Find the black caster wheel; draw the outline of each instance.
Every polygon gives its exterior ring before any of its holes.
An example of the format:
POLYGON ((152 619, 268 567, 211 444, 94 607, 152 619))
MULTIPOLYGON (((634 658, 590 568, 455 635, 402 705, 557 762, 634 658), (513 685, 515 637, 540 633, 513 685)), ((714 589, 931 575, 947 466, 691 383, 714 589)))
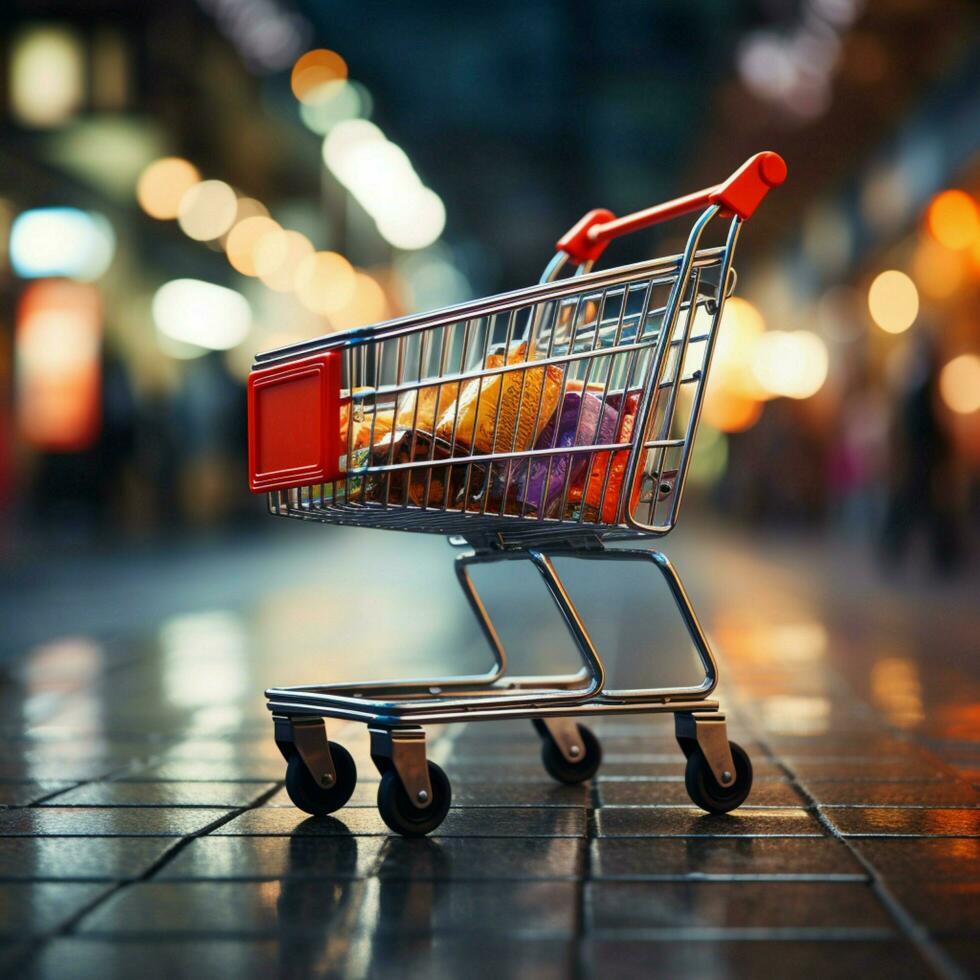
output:
POLYGON ((685 777, 686 789, 692 801, 700 808, 710 813, 727 813, 739 807, 746 799, 751 789, 753 778, 752 764, 747 754, 736 742, 729 742, 730 748, 735 766, 735 779, 731 786, 722 787, 715 778, 707 761, 700 749, 691 752, 688 756, 685 777))
POLYGON ((337 811, 347 803, 353 793, 357 780, 356 764, 350 754, 343 746, 331 741, 329 747, 336 774, 336 783, 326 790, 318 785, 298 752, 292 754, 288 761, 285 784, 288 796, 297 808, 314 815, 324 815, 337 811))
POLYGON ((449 779, 439 766, 430 761, 428 765, 429 777, 432 790, 432 798, 425 807, 419 808, 412 803, 396 771, 392 768, 383 773, 378 792, 378 809, 386 825, 395 832, 404 836, 421 837, 429 833, 440 825, 445 818, 450 807, 452 795, 449 779))
POLYGON ((556 743, 546 729, 542 737, 542 762, 547 772, 557 781, 568 784, 577 784, 590 779, 598 769, 602 759, 602 751, 600 742, 590 730, 581 724, 577 726, 584 751, 580 758, 570 763, 561 753, 556 743))

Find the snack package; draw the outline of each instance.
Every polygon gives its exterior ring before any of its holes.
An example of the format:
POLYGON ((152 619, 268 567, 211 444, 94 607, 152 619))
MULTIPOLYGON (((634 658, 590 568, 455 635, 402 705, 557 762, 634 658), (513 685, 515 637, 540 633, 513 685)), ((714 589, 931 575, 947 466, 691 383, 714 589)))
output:
MULTIPOLYGON (((390 481, 387 497, 389 503, 396 506, 408 503, 416 506, 439 508, 458 499, 464 483, 467 467, 466 463, 450 466, 417 467, 408 470, 371 474, 366 483, 366 497, 369 502, 384 503, 386 482, 390 481)), ((375 448, 371 455, 372 465, 388 465, 414 461, 447 459, 453 456, 465 455, 466 451, 459 447, 452 454, 450 444, 419 430, 400 430, 387 435, 375 448)))
MULTIPOLYGON (((355 424, 358 428, 363 417, 363 403, 359 401, 356 404, 353 400, 349 399, 342 402, 340 408, 340 430, 341 446, 346 449, 348 441, 348 433, 350 418, 353 410, 356 419, 355 424)), ((358 393, 370 390, 364 387, 355 387, 352 393, 358 393)), ((356 444, 353 448, 357 448, 356 444)))
MULTIPOLYGON (((346 498, 344 502, 355 503, 364 503, 364 477, 360 475, 348 476, 345 489, 346 498)), ((348 471, 355 471, 368 465, 369 457, 369 452, 365 447, 352 452, 348 471)))
POLYGON ((458 396, 459 386, 458 382, 448 382, 441 385, 435 384, 406 393, 399 399, 400 403, 395 423, 399 429, 416 429, 430 434, 434 431, 435 422, 449 406, 453 404, 458 396), (416 402, 418 406, 416 413, 416 402))
MULTIPOLYGON (((603 400, 600 387, 598 392, 589 389, 583 392, 566 391, 560 412, 544 429, 535 444, 538 449, 589 445, 614 441, 618 415, 617 410, 603 400)), ((601 465, 600 458, 609 458, 606 452, 597 454, 573 453, 535 458, 530 465, 530 473, 525 482, 521 472, 518 483, 524 485, 517 495, 519 502, 540 513, 546 512, 560 502, 566 478, 569 473, 572 487, 577 482, 581 485, 591 455, 597 455, 596 466, 601 465)))
MULTIPOLYGON (((462 386, 457 400, 444 411, 436 423, 435 436, 446 442, 452 442, 455 428, 455 443, 475 453, 480 454, 495 452, 524 451, 532 446, 555 411, 563 372, 555 366, 537 368, 517 369, 465 382, 462 386), (499 400, 499 422, 495 425, 499 400)), ((524 342, 512 348, 506 359, 507 365, 524 363, 528 345, 524 342)), ((487 367, 495 366, 488 357, 487 367)))
MULTIPOLYGON (((340 413, 340 430, 341 444, 345 452, 348 442, 348 430, 353 418, 353 440, 352 451, 370 447, 372 440, 376 444, 391 432, 394 424, 394 409, 378 409, 363 400, 349 400, 341 404, 340 413)), ((352 394, 374 390, 368 387, 354 387, 352 394)))
MULTIPOLYGON (((603 523, 614 523, 617 516, 616 512, 629 455, 628 448, 611 453, 597 454, 588 479, 584 494, 584 505, 603 523), (603 495, 603 485, 607 488, 603 495), (603 502, 600 508, 600 495, 603 502)), ((613 442, 629 442, 632 438, 640 397, 640 391, 627 392, 618 432, 613 442)), ((637 474, 626 509, 632 512, 638 500, 642 474, 641 468, 637 474)), ((582 488, 576 488, 575 501, 583 497, 582 488)), ((613 413, 619 419, 618 404, 613 413)), ((612 396, 606 406, 612 407, 612 396)), ((571 491, 569 497, 573 498, 571 491)))

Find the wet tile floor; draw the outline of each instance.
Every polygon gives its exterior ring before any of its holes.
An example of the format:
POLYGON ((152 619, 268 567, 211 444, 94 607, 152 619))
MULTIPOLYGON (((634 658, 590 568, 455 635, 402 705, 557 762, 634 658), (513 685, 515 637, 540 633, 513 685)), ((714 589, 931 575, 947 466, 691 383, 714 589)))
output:
MULTIPOLYGON (((287 550, 280 558, 279 584, 248 604, 180 614, 111 640, 66 634, 27 649, 3 666, 5 752, 0 762, 0 973, 33 977, 545 977, 756 977, 778 972, 791 977, 970 977, 980 971, 980 748, 979 613, 934 593, 910 602, 899 589, 841 579, 812 556, 684 541, 680 565, 722 659, 721 697, 731 732, 753 757, 756 782, 747 804, 731 816, 709 816, 689 805, 681 757, 665 720, 616 716, 591 722, 604 745, 604 765, 593 782, 571 788, 550 783, 539 764, 537 739, 525 721, 431 729, 430 752, 453 780, 454 809, 431 839, 392 838, 374 807, 377 782, 362 725, 331 723, 329 734, 352 750, 360 781, 349 807, 328 818, 311 818, 293 808, 282 788, 283 769, 260 693, 270 684, 471 669, 474 630, 442 591, 446 546, 427 543, 407 558, 401 536, 372 535, 367 556, 356 537, 338 531, 330 543, 349 571, 321 595, 320 552, 287 550), (347 653, 336 659, 321 652, 329 636, 347 653)), ((653 655, 661 672, 686 656, 681 638, 668 630, 670 607, 648 595, 649 582, 589 583, 622 683, 679 683, 641 670, 653 655)), ((566 670, 552 621, 523 605, 520 582, 490 583, 488 594, 542 669, 566 670)))

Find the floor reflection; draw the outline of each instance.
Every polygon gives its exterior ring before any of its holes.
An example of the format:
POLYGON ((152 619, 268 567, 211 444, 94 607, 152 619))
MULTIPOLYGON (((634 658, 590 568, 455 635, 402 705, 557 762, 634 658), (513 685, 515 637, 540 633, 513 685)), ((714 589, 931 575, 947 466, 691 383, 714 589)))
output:
POLYGON ((288 874, 281 881, 268 883, 277 892, 276 907, 279 936, 280 973, 284 976, 327 976, 349 962, 364 916, 363 893, 364 884, 356 879, 358 860, 358 841, 342 823, 329 817, 312 817, 299 825, 290 839, 288 874), (312 883, 300 876, 309 863, 310 831, 321 833, 324 823, 329 824, 330 839, 326 844, 331 849, 336 878, 312 883))
MULTIPOLYGON (((980 610, 972 603, 875 584, 824 548, 786 549, 724 535, 681 538, 671 550, 721 658, 719 697, 737 741, 751 748, 757 783, 744 811, 724 820, 700 816, 690 809, 680 756, 667 719, 615 717, 594 722, 607 756, 595 784, 557 788, 541 771, 538 742, 527 722, 430 730, 431 753, 453 780, 454 809, 435 839, 390 838, 375 809, 376 781, 363 724, 331 725, 329 734, 355 754, 361 779, 350 805, 333 818, 305 818, 280 790, 284 770, 261 692, 268 685, 479 669, 488 653, 457 591, 446 542, 350 536, 328 534, 302 554, 269 548, 263 590, 250 599, 167 613, 143 630, 100 639, 68 633, 27 650, 0 675, 0 728, 6 736, 0 778, 0 908, 25 900, 5 891, 15 887, 97 884, 112 898, 55 915, 51 929, 78 931, 51 944, 64 976, 89 938, 144 959, 165 939, 177 948, 191 934, 222 964, 246 975, 371 977, 499 975, 560 976, 615 939, 618 918, 589 902, 611 886, 629 896, 630 943, 663 938, 664 892, 683 883, 707 889, 685 916, 729 944, 791 924, 801 935, 831 921, 832 958, 895 921, 868 884, 869 865, 924 930, 966 918, 962 908, 980 876, 980 610), (829 915, 833 885, 860 891, 864 905, 852 915, 829 915), (759 890, 730 931, 724 916, 749 886, 759 890), (791 883, 799 905, 790 909, 771 890, 791 883), (251 960, 237 944, 264 943, 265 958, 251 960), (328 571, 322 541, 332 544, 328 571), (936 902, 919 895, 928 883, 936 902)), ((686 682, 691 660, 673 632, 671 606, 645 576, 580 579, 569 573, 569 587, 582 592, 614 684, 686 682)), ((539 620, 537 593, 514 573, 479 583, 502 620, 517 672, 569 668, 564 627, 539 620)), ((746 944, 734 951, 718 942, 708 960, 736 976, 746 944)))

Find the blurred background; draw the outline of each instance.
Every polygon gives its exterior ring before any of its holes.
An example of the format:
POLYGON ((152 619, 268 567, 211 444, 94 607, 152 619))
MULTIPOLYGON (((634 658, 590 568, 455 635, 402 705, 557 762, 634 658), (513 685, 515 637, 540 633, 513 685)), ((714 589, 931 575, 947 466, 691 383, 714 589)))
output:
MULTIPOLYGON (((656 0, 344 4, 327 0, 172 0, 164 5, 105 0, 8 0, 0 17, 0 565, 8 651, 66 629, 134 626, 159 613, 249 596, 303 530, 263 518, 264 502, 246 491, 244 381, 256 350, 536 282, 558 236, 593 206, 624 213, 719 181, 758 149, 774 149, 786 157, 790 178, 747 225, 736 259, 739 297, 727 306, 684 523, 801 549, 838 548, 883 576, 976 596, 980 484, 980 43, 977 7, 965 0, 656 0)), ((679 249, 687 227, 670 227, 617 242, 604 261, 619 264, 679 249)), ((359 546, 388 547, 367 531, 359 546)))

